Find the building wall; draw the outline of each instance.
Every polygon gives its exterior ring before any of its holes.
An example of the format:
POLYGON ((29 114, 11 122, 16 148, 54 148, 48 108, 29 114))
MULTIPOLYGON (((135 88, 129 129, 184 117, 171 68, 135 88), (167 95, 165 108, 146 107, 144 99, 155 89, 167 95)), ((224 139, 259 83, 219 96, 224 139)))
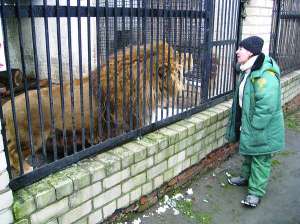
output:
POLYGON ((264 39, 264 44, 263 51, 265 54, 269 54, 270 37, 271 31, 272 13, 274 1, 272 0, 249 0, 246 4, 245 13, 246 11, 246 17, 243 21, 242 26, 242 39, 252 35, 256 35, 259 36, 264 39))

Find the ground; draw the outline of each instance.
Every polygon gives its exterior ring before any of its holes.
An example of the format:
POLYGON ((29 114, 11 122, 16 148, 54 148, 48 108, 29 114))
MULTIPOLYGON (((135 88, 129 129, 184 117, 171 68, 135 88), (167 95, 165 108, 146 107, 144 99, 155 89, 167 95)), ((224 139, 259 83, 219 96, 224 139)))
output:
POLYGON ((174 190, 169 196, 162 199, 160 203, 142 213, 135 216, 126 223, 159 224, 167 223, 186 224, 190 223, 211 224, 270 224, 300 224, 300 167, 299 163, 300 159, 300 109, 299 111, 286 117, 286 148, 272 158, 272 173, 266 194, 259 205, 256 209, 251 209, 241 206, 240 201, 244 198, 247 193, 247 187, 240 187, 232 186, 227 183, 227 175, 231 174, 234 175, 238 174, 243 158, 238 153, 234 155, 214 170, 210 171, 206 175, 198 176, 188 185, 184 188, 174 190), (183 198, 177 200, 171 197, 178 195, 182 194, 183 198))

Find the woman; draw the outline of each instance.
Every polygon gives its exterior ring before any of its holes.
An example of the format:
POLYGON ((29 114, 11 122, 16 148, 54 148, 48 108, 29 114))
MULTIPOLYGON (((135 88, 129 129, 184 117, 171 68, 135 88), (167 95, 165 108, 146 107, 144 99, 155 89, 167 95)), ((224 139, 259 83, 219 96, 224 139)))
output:
POLYGON ((272 154, 281 150, 284 148, 284 126, 283 115, 281 103, 280 70, 275 61, 262 53, 263 41, 260 37, 252 36, 241 41, 238 50, 236 51, 237 61, 240 65, 240 77, 234 95, 232 109, 226 135, 229 142, 233 142, 240 141, 239 147, 239 151, 245 158, 241 168, 241 175, 238 177, 233 177, 227 180, 231 185, 242 186, 248 185, 248 194, 245 199, 241 201, 242 204, 252 207, 256 207, 265 193, 271 169, 271 162, 272 154))

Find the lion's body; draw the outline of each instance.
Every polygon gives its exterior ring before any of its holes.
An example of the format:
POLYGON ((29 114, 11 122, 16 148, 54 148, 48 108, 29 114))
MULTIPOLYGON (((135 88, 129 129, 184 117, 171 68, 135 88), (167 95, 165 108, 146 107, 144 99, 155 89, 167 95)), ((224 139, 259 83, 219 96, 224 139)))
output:
MULTIPOLYGON (((62 118, 61 95, 59 86, 52 87, 53 110, 52 111, 55 128, 59 130, 63 130, 63 125, 66 130, 72 130, 73 124, 76 130, 81 130, 82 127, 81 122, 81 116, 80 87, 79 82, 74 82, 74 114, 73 112, 74 120, 74 125, 73 123, 71 106, 70 83, 64 83, 64 121, 62 118)), ((25 94, 15 97, 16 121, 18 126, 20 142, 24 158, 26 158, 30 153, 29 126, 28 126, 25 94)), ((35 151, 41 148, 42 144, 42 138, 39 107, 38 96, 37 91, 33 90, 28 92, 28 97, 30 100, 30 112, 31 120, 32 138, 34 149, 35 151)), ((15 169, 19 169, 18 162, 17 149, 13 116, 11 108, 11 103, 10 101, 2 105, 6 123, 6 131, 8 143, 8 149, 12 165, 15 169)), ((51 136, 51 115, 49 95, 49 88, 44 88, 40 90, 41 96, 41 106, 43 118, 43 131, 45 140, 51 136)), ((89 84, 87 79, 83 79, 83 93, 84 123, 83 127, 85 128, 86 138, 89 139, 90 131, 90 124, 89 93, 89 84)), ((25 170, 30 169, 29 165, 25 163, 24 168, 25 170)), ((95 121, 92 123, 96 124, 95 121)))
MULTIPOLYGON (((133 47, 132 50, 126 49, 124 57, 125 61, 123 66, 123 53, 118 53, 116 68, 117 80, 115 80, 115 58, 110 56, 109 61, 109 87, 107 84, 107 65, 103 65, 100 69, 100 74, 101 88, 99 89, 102 95, 100 102, 98 99, 98 81, 97 70, 92 72, 93 86, 93 111, 90 111, 90 106, 89 93, 91 89, 88 77, 83 79, 83 107, 80 100, 80 84, 79 80, 75 80, 73 85, 74 97, 74 113, 72 113, 72 107, 70 89, 70 83, 64 83, 64 91, 63 95, 64 101, 64 119, 62 119, 61 95, 59 86, 52 87, 53 113, 55 129, 60 131, 64 128, 69 132, 75 129, 79 134, 83 126, 85 129, 85 135, 88 142, 90 135, 90 127, 98 140, 102 137, 98 135, 98 117, 101 117, 102 128, 107 128, 105 119, 109 116, 111 125, 118 124, 124 131, 128 130, 130 118, 129 109, 132 108, 132 117, 134 124, 133 129, 142 125, 142 119, 143 104, 148 109, 147 111, 155 109, 156 99, 161 106, 161 97, 163 92, 166 99, 168 89, 170 97, 175 97, 180 94, 184 87, 182 83, 182 60, 179 60, 179 55, 172 48, 165 44, 165 52, 163 53, 164 44, 160 41, 158 45, 153 44, 153 58, 151 59, 151 48, 147 45, 146 54, 145 58, 143 46, 140 47, 140 57, 137 56, 137 47, 133 47), (84 109, 84 120, 83 125, 81 122, 81 108, 84 109), (98 103, 100 103, 102 112, 101 116, 98 116, 98 103), (146 59, 146 76, 144 76, 144 58, 146 59), (150 71, 151 62, 153 62, 153 69, 151 74, 150 71), (109 115, 107 109, 108 101, 110 105, 109 115), (168 58, 168 50, 170 50, 170 61, 168 58), (124 104, 126 113, 122 113, 124 104), (156 81, 159 85, 156 91, 156 81), (125 99, 123 96, 123 88, 125 92, 125 99), (90 114, 93 118, 93 121, 90 120, 90 114), (140 124, 135 124, 137 119, 140 124), (115 119, 116 112, 118 117, 115 119), (139 71, 138 68, 138 60, 139 62, 139 71), (110 98, 107 96, 108 91, 110 98), (130 101, 130 93, 132 97, 130 101), (176 60, 174 56, 176 53, 176 60), (125 87, 123 84, 124 79, 125 87), (137 100, 138 95, 139 103, 137 100)), ((29 128, 27 120, 27 116, 25 94, 15 97, 16 121, 19 131, 22 154, 24 158, 28 157, 30 154, 29 128)), ((20 169, 17 150, 17 143, 15 135, 15 128, 10 101, 3 105, 3 110, 6 123, 6 129, 8 144, 8 150, 11 164, 16 170, 20 169)), ((39 150, 42 145, 42 141, 38 95, 36 89, 28 92, 30 107, 31 124, 33 145, 35 151, 39 150)), ((49 88, 43 88, 41 91, 41 101, 44 121, 43 125, 45 142, 52 135, 51 130, 51 118, 49 94, 49 88)), ((29 172, 32 168, 28 163, 24 162, 24 168, 25 172, 29 172)))

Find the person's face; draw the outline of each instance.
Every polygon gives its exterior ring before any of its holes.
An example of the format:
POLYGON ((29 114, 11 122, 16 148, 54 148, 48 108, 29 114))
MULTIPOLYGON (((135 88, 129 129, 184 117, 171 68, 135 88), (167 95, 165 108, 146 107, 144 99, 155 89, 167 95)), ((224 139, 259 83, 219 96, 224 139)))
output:
POLYGON ((237 58, 237 62, 241 64, 243 64, 248 61, 248 60, 252 55, 253 57, 253 53, 252 53, 244 48, 243 47, 239 47, 237 51, 236 52, 237 58))

